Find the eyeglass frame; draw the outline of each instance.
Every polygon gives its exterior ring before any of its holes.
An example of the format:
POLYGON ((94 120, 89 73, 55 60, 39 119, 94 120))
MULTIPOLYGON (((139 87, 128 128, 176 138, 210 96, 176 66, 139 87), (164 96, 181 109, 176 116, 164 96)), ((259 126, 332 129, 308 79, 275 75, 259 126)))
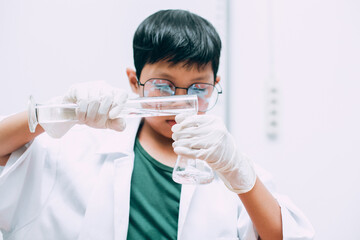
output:
MULTIPOLYGON (((170 96, 176 95, 176 90, 178 89, 182 89, 186 90, 186 95, 188 95, 188 90, 192 85, 197 84, 205 84, 212 85, 214 89, 218 92, 218 95, 221 94, 222 94, 222 88, 220 84, 220 83, 213 84, 209 83, 205 83, 201 82, 192 83, 189 87, 186 88, 174 86, 176 85, 171 81, 169 79, 159 78, 152 78, 148 79, 143 83, 142 84, 138 78, 136 78, 138 85, 143 87, 143 96, 144 94, 144 87, 147 82, 151 80, 157 79, 160 80, 164 80, 168 81, 173 85, 175 89, 174 90, 174 94, 170 96), (221 89, 218 89, 219 88, 221 89)), ((205 111, 198 111, 201 112, 206 112, 212 109, 216 104, 218 100, 218 97, 217 97, 215 102, 213 106, 205 111)))

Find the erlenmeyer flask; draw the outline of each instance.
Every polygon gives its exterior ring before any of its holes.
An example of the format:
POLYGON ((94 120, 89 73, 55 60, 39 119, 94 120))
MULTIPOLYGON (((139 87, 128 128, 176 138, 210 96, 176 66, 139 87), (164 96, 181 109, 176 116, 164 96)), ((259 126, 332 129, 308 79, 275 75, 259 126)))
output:
POLYGON ((175 166, 173 170, 172 177, 175 182, 182 184, 205 184, 210 183, 214 179, 214 175, 213 171, 205 161, 197 159, 193 159, 189 158, 179 155, 176 162, 175 166))

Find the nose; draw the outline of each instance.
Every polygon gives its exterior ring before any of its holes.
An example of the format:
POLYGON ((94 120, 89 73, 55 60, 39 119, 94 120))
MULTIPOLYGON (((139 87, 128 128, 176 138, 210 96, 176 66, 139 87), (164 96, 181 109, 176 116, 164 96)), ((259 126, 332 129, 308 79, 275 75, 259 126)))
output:
POLYGON ((187 95, 187 89, 185 88, 176 88, 175 91, 175 95, 187 95))
MULTIPOLYGON (((178 101, 176 103, 176 101, 172 103, 172 108, 175 109, 181 109, 185 110, 186 109, 197 110, 198 108, 198 102, 194 103, 194 101, 185 98, 188 98, 186 97, 185 96, 184 100, 178 101)), ((175 90, 175 95, 186 95, 189 97, 191 97, 187 95, 187 88, 181 88, 177 87, 175 90)))

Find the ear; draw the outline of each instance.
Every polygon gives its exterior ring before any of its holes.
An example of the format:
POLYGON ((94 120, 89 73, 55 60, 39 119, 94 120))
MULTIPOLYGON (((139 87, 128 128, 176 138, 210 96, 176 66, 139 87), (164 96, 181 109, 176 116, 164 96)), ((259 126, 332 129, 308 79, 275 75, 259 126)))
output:
POLYGON ((133 92, 139 95, 140 95, 140 86, 138 84, 137 80, 136 71, 132 69, 128 68, 126 70, 126 74, 127 74, 130 86, 133 92))
POLYGON ((221 79, 221 77, 220 76, 216 76, 215 83, 215 85, 219 83, 221 79))

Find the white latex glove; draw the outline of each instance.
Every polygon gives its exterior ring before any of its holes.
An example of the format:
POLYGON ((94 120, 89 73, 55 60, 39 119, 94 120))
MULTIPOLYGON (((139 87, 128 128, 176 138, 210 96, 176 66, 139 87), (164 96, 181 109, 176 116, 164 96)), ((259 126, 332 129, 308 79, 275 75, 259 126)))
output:
POLYGON ((173 145, 175 154, 185 156, 190 158, 203 160, 207 162, 212 169, 216 171, 227 187, 232 191, 238 194, 245 193, 251 190, 255 184, 256 178, 256 174, 251 160, 237 151, 237 147, 233 138, 226 128, 221 119, 210 115, 195 115, 189 116, 182 114, 176 116, 175 120, 177 123, 172 128, 173 133, 172 137, 174 141, 173 145))
MULTIPOLYGON (((55 98, 57 100, 53 100, 50 102, 65 103, 74 103, 79 105, 79 108, 77 112, 78 124, 85 124, 91 127, 103 129, 107 128, 119 131, 124 130, 126 125, 124 119, 120 118, 116 118, 120 113, 127 99, 127 94, 124 89, 115 88, 102 81, 98 81, 94 82, 85 82, 73 85, 70 88, 64 96, 55 98)), ((59 138, 63 136, 75 123, 57 123, 43 126, 44 130, 52 137, 59 138)))

